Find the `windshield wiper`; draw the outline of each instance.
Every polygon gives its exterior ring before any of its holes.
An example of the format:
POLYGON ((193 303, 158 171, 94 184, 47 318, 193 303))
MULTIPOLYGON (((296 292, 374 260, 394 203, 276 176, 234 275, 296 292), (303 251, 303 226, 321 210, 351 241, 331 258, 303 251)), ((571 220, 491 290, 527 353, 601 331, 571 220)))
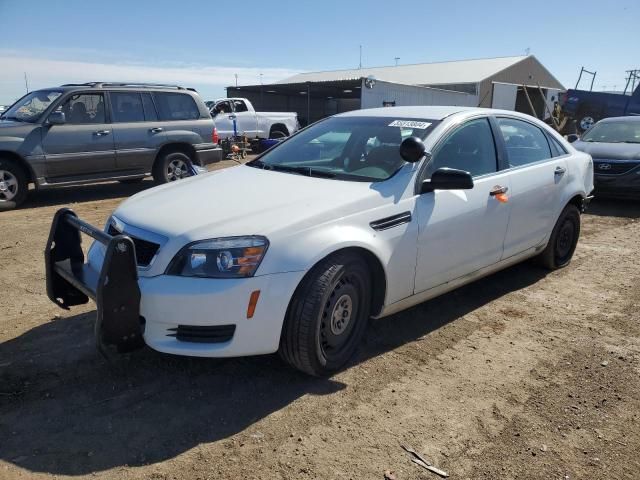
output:
POLYGON ((334 178, 336 174, 322 170, 314 169, 313 167, 293 166, 274 164, 268 164, 258 159, 246 163, 246 165, 256 168, 261 168, 265 170, 268 170, 284 172, 295 173, 311 177, 334 178))

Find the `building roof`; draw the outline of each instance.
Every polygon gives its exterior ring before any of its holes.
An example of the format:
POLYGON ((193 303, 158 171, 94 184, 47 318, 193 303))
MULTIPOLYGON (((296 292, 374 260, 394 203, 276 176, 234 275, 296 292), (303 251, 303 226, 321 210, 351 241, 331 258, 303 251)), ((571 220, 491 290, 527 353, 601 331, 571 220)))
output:
POLYGON ((528 58, 527 56, 513 56, 482 59, 415 64, 381 67, 303 73, 287 78, 275 83, 296 83, 358 79, 364 77, 372 76, 380 80, 415 85, 427 85, 473 83, 477 83, 528 58))

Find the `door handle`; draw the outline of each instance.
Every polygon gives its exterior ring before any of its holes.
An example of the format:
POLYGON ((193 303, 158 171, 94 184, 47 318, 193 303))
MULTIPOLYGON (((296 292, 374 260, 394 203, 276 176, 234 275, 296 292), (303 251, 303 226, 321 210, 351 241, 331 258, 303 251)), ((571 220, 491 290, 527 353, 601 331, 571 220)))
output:
POLYGON ((228 118, 232 120, 235 119, 236 119, 236 115, 229 115, 229 116, 228 118))
POLYGON ((149 131, 153 133, 158 133, 163 131, 163 128, 161 127, 154 127, 156 128, 151 128, 149 131))
POLYGON ((566 172, 566 168, 558 166, 555 170, 554 173, 556 175, 562 175, 566 172))
POLYGON ((505 187, 501 186, 497 185, 499 186, 495 186, 489 193, 490 196, 494 196, 507 193, 508 191, 508 187, 504 186, 505 187))
POLYGON ((99 130, 101 131, 96 131, 95 130, 94 135, 98 136, 102 136, 109 135, 111 132, 108 130, 99 130))

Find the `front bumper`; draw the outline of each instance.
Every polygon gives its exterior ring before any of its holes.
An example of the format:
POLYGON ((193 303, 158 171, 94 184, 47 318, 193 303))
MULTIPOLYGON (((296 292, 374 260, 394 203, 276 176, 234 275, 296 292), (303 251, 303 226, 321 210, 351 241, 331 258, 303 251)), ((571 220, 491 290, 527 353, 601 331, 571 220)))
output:
POLYGON ((598 196, 625 197, 633 198, 634 197, 640 197, 640 166, 624 174, 618 175, 610 175, 594 174, 594 184, 595 194, 598 196))
POLYGON ((104 354, 112 346, 121 352, 134 350, 145 343, 155 350, 175 354, 206 357, 228 357, 272 353, 278 350, 281 330, 290 299, 305 272, 290 272, 238 279, 217 279, 193 278, 164 275, 138 278, 134 242, 126 235, 110 235, 82 221, 69 209, 60 209, 54 218, 45 254, 48 296, 55 304, 67 309, 72 306, 87 303, 90 297, 96 302, 97 315, 95 332, 97 346, 104 354), (91 262, 85 264, 80 239, 80 232, 87 234, 104 247, 103 262, 97 262, 96 250, 90 253, 91 262), (256 290, 260 292, 253 317, 249 318, 248 311, 250 297, 256 290))
POLYGON ((144 341, 153 349, 167 353, 191 356, 212 357, 231 357, 274 353, 278 348, 281 330, 290 298, 305 272, 290 272, 240 279, 211 279, 179 277, 166 275, 139 278, 141 292, 140 313, 145 322, 144 341), (253 317, 246 318, 250 295, 255 291, 261 291, 253 317), (181 340, 179 331, 186 332, 181 340))
POLYGON ((197 158, 198 164, 204 167, 212 163, 218 162, 223 159, 223 153, 222 148, 214 144, 200 144, 194 146, 197 158))

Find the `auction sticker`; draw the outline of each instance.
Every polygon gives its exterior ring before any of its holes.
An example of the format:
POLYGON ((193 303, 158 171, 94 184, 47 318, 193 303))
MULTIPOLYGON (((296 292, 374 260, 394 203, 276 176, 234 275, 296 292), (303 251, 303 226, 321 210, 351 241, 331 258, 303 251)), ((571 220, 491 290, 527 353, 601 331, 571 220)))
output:
POLYGON ((389 126, 394 127, 409 128, 426 129, 432 124, 429 122, 414 121, 402 120, 395 120, 388 125, 389 126))

